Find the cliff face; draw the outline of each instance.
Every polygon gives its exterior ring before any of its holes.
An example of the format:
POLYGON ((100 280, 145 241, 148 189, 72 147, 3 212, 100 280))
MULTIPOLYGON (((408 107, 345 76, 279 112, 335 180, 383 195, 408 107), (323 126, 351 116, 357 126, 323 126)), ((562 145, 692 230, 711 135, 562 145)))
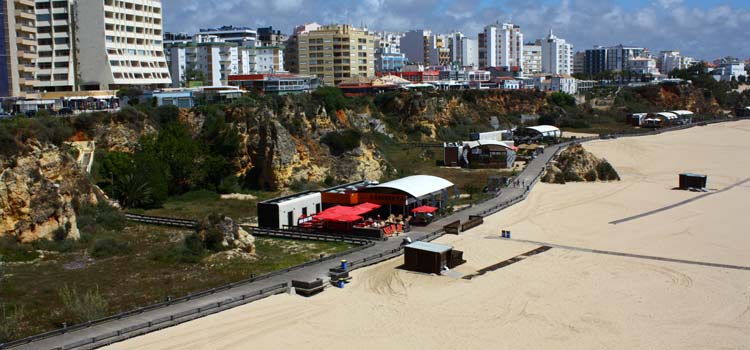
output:
POLYGON ((137 148, 140 140, 143 136, 157 133, 157 130, 148 119, 142 116, 143 120, 130 121, 126 121, 115 118, 110 118, 106 123, 98 123, 95 128, 94 138, 97 142, 98 147, 114 152, 134 153, 137 148))
POLYGON ((283 99, 283 104, 276 112, 264 107, 251 107, 235 108, 228 111, 228 117, 238 129, 241 137, 241 151, 237 160, 240 171, 237 175, 248 178, 261 188, 280 190, 295 184, 320 183, 330 180, 341 182, 365 179, 380 179, 386 170, 386 162, 374 146, 363 141, 355 148, 339 156, 333 156, 327 146, 319 140, 328 133, 354 127, 348 116, 350 112, 340 111, 331 118, 322 107, 317 107, 310 113, 290 99, 283 99))
POLYGON ((394 116, 398 118, 397 122, 407 130, 420 130, 425 134, 424 139, 436 138, 439 129, 458 125, 467 125, 484 126, 489 125, 491 116, 497 116, 502 124, 510 124, 509 116, 517 116, 523 114, 540 114, 548 109, 546 94, 542 92, 527 91, 469 90, 468 91, 411 93, 401 93, 388 95, 374 99, 380 113, 390 116, 394 116))
POLYGON ((0 236, 11 235, 23 242, 30 242, 41 238, 52 239, 77 239, 80 235, 76 222, 76 216, 73 208, 76 201, 84 201, 94 204, 97 200, 96 192, 71 156, 65 151, 53 146, 43 146, 36 143, 31 145, 32 151, 17 156, 14 161, 6 160, 0 162, 3 170, 0 174, 0 236))

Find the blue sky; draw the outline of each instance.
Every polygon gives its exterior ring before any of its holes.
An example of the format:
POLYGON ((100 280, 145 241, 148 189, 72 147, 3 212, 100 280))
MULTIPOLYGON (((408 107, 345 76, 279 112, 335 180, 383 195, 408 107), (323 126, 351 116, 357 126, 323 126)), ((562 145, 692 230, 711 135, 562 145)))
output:
POLYGON ((403 31, 424 28, 439 32, 461 31, 473 38, 487 24, 499 21, 510 21, 520 25, 528 41, 543 37, 552 27, 557 35, 573 43, 578 51, 597 45, 615 45, 619 43, 646 46, 654 52, 666 49, 679 49, 684 53, 704 60, 730 55, 746 59, 750 57, 750 0, 705 1, 691 0, 546 0, 537 1, 521 0, 370 0, 352 1, 330 0, 164 0, 165 30, 191 32, 201 28, 223 25, 234 25, 254 27, 272 25, 288 34, 295 25, 308 22, 366 24, 373 30, 403 31))

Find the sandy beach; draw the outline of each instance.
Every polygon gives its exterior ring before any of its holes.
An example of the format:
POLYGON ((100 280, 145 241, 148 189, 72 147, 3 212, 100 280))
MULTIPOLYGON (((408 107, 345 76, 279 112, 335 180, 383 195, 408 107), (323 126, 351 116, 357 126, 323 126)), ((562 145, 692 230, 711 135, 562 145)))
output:
MULTIPOLYGON (((280 295, 107 347, 106 349, 290 349, 297 348, 322 349, 501 349, 750 349, 750 271, 587 252, 574 249, 553 248, 545 252, 469 280, 413 273, 396 268, 404 262, 402 257, 353 272, 353 281, 344 289, 332 288, 313 298, 280 295)), ((750 266, 750 233, 746 219, 750 193, 750 156, 750 120, 688 129, 654 136, 587 142, 584 147, 614 164, 623 181, 610 183, 538 184, 526 201, 486 219, 485 224, 458 236, 445 236, 435 241, 462 250, 467 263, 455 269, 464 276, 548 243, 573 247, 728 265, 750 266), (708 173, 708 186, 716 191, 705 193, 674 190, 680 172, 708 173), (499 239, 501 229, 512 230, 513 240, 499 239)))

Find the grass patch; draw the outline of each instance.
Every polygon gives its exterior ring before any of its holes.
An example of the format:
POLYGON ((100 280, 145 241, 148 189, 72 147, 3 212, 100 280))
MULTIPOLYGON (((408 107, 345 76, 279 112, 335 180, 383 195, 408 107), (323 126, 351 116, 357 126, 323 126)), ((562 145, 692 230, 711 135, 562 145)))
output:
POLYGON ((250 220, 257 216, 257 202, 269 198, 273 197, 276 193, 266 192, 255 192, 247 193, 257 196, 258 200, 221 199, 219 194, 211 191, 202 190, 198 191, 189 192, 181 196, 171 198, 165 202, 161 208, 152 209, 143 211, 132 211, 135 212, 150 215, 182 218, 196 220, 202 220, 209 213, 220 213, 231 218, 240 223, 250 220))
POLYGON ((143 225, 127 224, 121 231, 102 230, 90 233, 88 242, 81 242, 73 249, 64 253, 48 255, 43 260, 30 264, 8 265, 0 269, 0 300, 4 301, 6 312, 12 312, 12 331, 6 332, 12 340, 60 328, 65 321, 68 325, 100 315, 109 315, 162 301, 168 296, 175 298, 288 267, 318 258, 322 254, 331 254, 351 249, 352 245, 342 243, 301 241, 260 238, 256 240, 257 259, 253 260, 235 260, 204 262, 199 258, 190 260, 188 254, 169 256, 192 232, 180 229, 143 225), (106 257, 92 257, 97 245, 105 246, 106 257), (109 247, 127 244, 128 249, 111 251, 109 247), (89 304, 94 304, 93 310, 86 309, 89 304), (24 311, 15 314, 16 309, 24 311))

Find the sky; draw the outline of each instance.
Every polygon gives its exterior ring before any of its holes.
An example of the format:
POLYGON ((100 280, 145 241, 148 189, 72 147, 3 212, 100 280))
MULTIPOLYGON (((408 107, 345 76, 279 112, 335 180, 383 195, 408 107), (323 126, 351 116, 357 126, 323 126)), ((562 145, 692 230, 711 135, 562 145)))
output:
POLYGON ((527 42, 545 37, 551 28, 557 36, 572 43, 577 51, 599 45, 608 46, 621 44, 647 47, 655 54, 662 50, 678 49, 685 55, 708 60, 726 56, 748 59, 750 55, 750 0, 701 1, 691 0, 391 0, 163 0, 165 32, 195 32, 199 29, 228 25, 255 27, 272 26, 288 35, 296 25, 312 22, 323 24, 349 23, 359 27, 363 24, 373 31, 406 31, 412 29, 429 29, 439 33, 448 33, 456 30, 475 38, 485 25, 497 22, 510 22, 520 25, 527 42))

